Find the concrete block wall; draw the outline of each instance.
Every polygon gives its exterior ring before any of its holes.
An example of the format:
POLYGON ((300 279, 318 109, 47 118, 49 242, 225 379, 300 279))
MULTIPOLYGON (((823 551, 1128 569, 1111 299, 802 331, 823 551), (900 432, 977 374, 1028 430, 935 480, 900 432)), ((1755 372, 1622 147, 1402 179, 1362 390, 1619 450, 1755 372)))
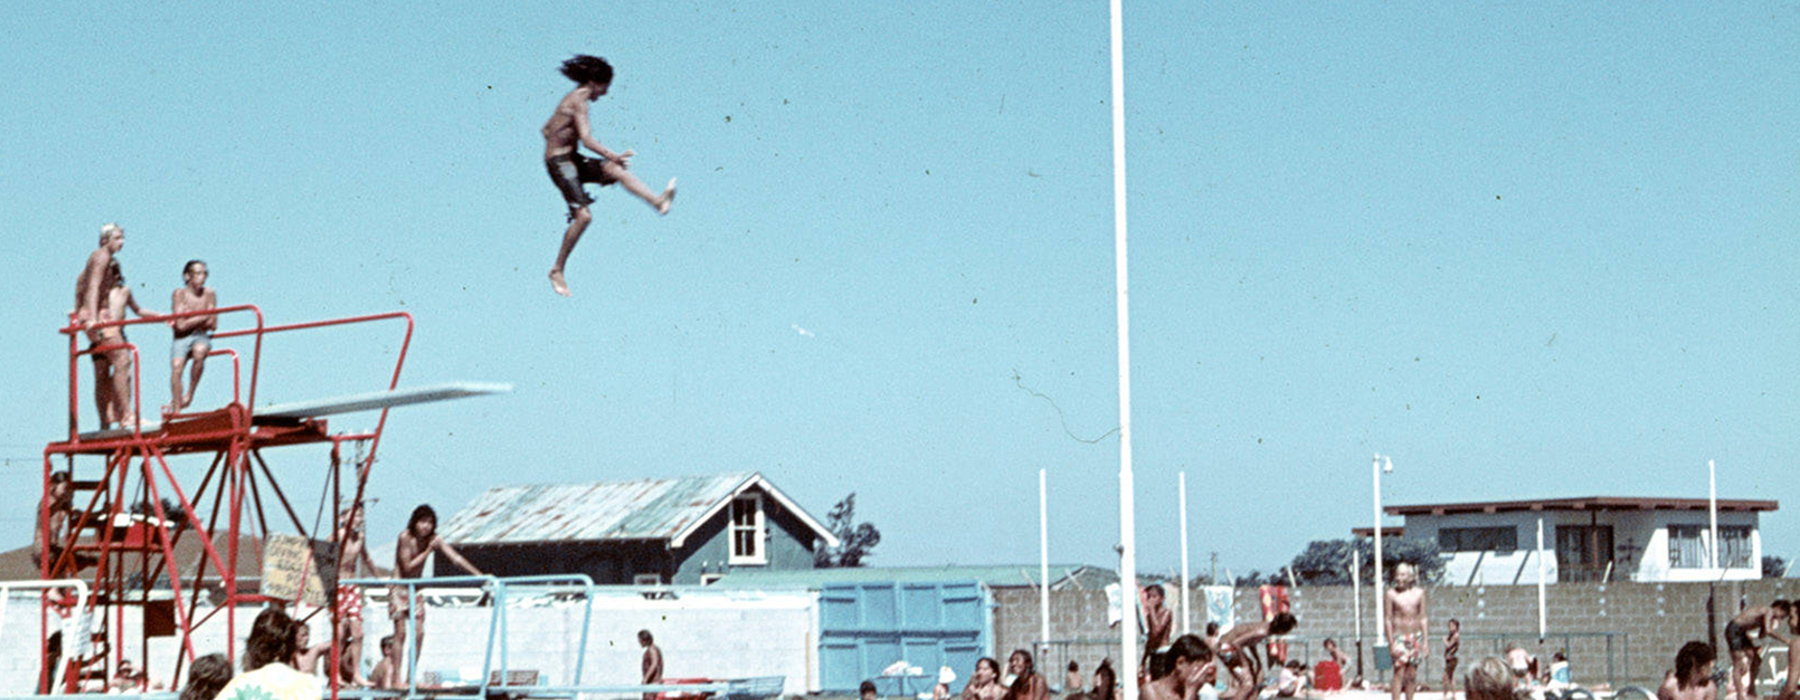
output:
MULTIPOLYGON (((1566 645, 1579 681, 1592 684, 1607 681, 1608 648, 1605 636, 1573 636, 1579 633, 1614 633, 1611 654, 1616 681, 1652 686, 1671 665, 1675 652, 1685 642, 1698 639, 1723 647, 1722 628, 1744 602, 1755 606, 1777 599, 1800 598, 1800 579, 1770 579, 1711 583, 1668 583, 1554 584, 1547 587, 1545 607, 1550 635, 1541 652, 1544 657, 1566 645), (1718 608, 1709 613, 1709 599, 1718 608)), ((1433 640, 1424 675, 1442 684, 1442 638, 1447 619, 1459 618, 1464 635, 1463 670, 1475 659, 1500 652, 1513 642, 1537 653, 1538 603, 1536 586, 1447 586, 1428 589, 1433 640)), ((1059 671, 1072 658, 1088 671, 1103 657, 1118 658, 1117 630, 1107 624, 1105 593, 1097 590, 1060 590, 1051 592, 1052 644, 1037 665, 1059 671)), ((1327 636, 1338 639, 1347 652, 1354 653, 1356 618, 1352 589, 1344 585, 1289 589, 1290 602, 1301 623, 1290 649, 1293 656, 1312 663, 1322 656, 1319 642, 1327 636)), ((994 620, 996 655, 1031 646, 1040 637, 1038 595, 1033 588, 996 590, 994 620)), ((1365 664, 1372 672, 1376 594, 1365 586, 1360 597, 1365 664)), ((1234 614, 1239 621, 1261 619, 1257 590, 1241 587, 1234 596, 1234 614)), ((1197 633, 1206 624, 1202 592, 1192 590, 1193 628, 1197 633)))

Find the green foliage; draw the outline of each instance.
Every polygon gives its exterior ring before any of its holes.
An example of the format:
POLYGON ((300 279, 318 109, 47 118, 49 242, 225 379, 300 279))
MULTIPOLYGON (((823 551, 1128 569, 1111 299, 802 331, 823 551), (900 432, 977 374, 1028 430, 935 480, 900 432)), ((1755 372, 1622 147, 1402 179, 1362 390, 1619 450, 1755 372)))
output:
POLYGON ((839 546, 833 547, 820 543, 815 550, 815 568, 858 567, 863 566, 863 559, 871 555, 870 551, 880 542, 881 536, 877 527, 869 523, 854 523, 855 492, 851 492, 828 513, 826 526, 840 541, 839 546))
MULTIPOLYGON (((1355 540, 1328 540, 1311 542, 1289 565, 1302 585, 1348 585, 1352 582, 1350 568, 1354 560, 1353 552, 1360 551, 1361 568, 1359 575, 1364 583, 1370 583, 1374 575, 1374 553, 1372 540, 1359 538, 1355 540)), ((1384 538, 1383 545, 1384 574, 1391 580, 1392 572, 1400 562, 1410 563, 1418 568, 1421 584, 1438 584, 1444 576, 1444 563, 1435 544, 1429 541, 1405 538, 1384 538)))

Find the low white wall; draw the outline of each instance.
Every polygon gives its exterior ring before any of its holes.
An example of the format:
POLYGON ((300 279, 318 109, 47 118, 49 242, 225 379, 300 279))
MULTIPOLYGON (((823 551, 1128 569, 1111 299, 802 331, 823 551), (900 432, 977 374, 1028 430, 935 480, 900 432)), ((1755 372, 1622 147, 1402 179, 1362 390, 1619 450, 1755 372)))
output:
MULTIPOLYGON (((809 592, 771 593, 679 590, 673 598, 648 600, 634 590, 607 590, 595 596, 582 681, 586 684, 637 684, 642 651, 635 638, 639 629, 650 629, 665 656, 665 678, 785 676, 787 694, 816 690, 817 598, 809 592)), ((544 684, 572 684, 581 630, 582 605, 579 599, 551 602, 541 599, 516 600, 508 611, 507 654, 510 668, 540 670, 544 684)), ((493 607, 429 607, 419 668, 440 671, 479 670, 482 664, 493 607)), ((37 595, 12 595, 0 623, 0 694, 32 693, 39 674, 39 608, 37 595)), ((371 601, 365 608, 364 670, 371 669, 378 657, 378 640, 394 630, 384 603, 371 601)), ((153 680, 166 682, 174 669, 180 639, 167 637, 150 639, 148 669, 153 680)), ((196 630, 192 640, 198 654, 226 651, 225 618, 222 611, 196 630)), ((125 609, 123 656, 139 663, 145 657, 137 608, 125 609)), ((237 610, 236 639, 230 646, 240 651, 259 607, 243 606, 237 610)), ((314 641, 330 638, 328 617, 320 613, 309 621, 314 641)), ((500 658, 497 646, 492 664, 498 669, 500 658)))

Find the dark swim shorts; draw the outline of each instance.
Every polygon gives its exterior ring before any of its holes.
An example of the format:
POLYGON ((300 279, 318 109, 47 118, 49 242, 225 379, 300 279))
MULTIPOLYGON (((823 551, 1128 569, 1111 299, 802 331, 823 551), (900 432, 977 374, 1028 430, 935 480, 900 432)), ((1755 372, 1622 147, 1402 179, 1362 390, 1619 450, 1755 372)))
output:
POLYGON ((1724 630, 1724 634, 1729 651, 1755 650, 1756 648, 1746 630, 1734 622, 1728 622, 1724 630))
POLYGON ((572 152, 547 159, 546 166, 550 177, 572 209, 589 205, 594 201, 583 189, 584 183, 597 183, 604 186, 617 182, 603 171, 604 160, 588 158, 578 153, 572 152))

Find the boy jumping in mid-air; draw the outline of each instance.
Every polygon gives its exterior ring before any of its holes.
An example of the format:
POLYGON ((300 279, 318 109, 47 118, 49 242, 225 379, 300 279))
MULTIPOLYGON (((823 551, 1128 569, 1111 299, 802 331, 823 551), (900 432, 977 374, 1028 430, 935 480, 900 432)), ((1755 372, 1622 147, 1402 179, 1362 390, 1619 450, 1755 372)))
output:
POLYGON ((568 227, 555 263, 549 274, 554 290, 564 296, 572 296, 563 274, 567 259, 593 217, 588 207, 593 201, 582 188, 585 183, 593 182, 605 186, 616 182, 655 208, 659 214, 668 214, 675 192, 675 178, 671 179, 662 194, 652 193, 638 178, 628 171, 628 159, 636 153, 630 150, 619 153, 608 150, 592 135, 588 114, 588 104, 608 93, 614 69, 602 58, 586 55, 577 55, 562 63, 561 72, 578 86, 564 96, 542 131, 546 141, 546 164, 550 177, 563 196, 570 210, 568 227), (598 155, 600 160, 589 159, 578 152, 582 144, 598 155))

